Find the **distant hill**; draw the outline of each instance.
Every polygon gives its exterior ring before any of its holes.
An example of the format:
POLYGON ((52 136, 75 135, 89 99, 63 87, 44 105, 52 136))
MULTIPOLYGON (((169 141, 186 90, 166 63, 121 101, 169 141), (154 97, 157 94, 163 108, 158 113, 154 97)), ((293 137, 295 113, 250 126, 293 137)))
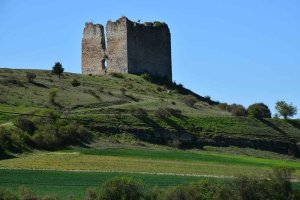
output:
POLYGON ((219 146, 230 146, 247 147, 287 154, 299 155, 298 145, 300 141, 300 122, 296 120, 267 119, 261 120, 245 117, 234 117, 230 113, 219 108, 218 103, 195 94, 179 85, 173 84, 166 84, 148 81, 146 77, 127 74, 112 74, 108 76, 91 76, 69 73, 64 73, 60 79, 49 71, 43 70, 22 70, 1 68, 0 73, 0 125, 10 122, 21 113, 28 113, 41 109, 55 109, 60 110, 63 116, 82 122, 85 126, 97 134, 107 133, 111 134, 124 132, 133 134, 142 140, 185 148, 200 148, 206 145, 219 146), (28 82, 26 75, 29 72, 36 74, 35 82, 28 82), (49 96, 52 90, 56 90, 55 104, 51 103, 49 96), (77 87, 72 86, 75 78, 81 85, 77 87), (193 98, 197 99, 194 106, 189 105, 193 98))

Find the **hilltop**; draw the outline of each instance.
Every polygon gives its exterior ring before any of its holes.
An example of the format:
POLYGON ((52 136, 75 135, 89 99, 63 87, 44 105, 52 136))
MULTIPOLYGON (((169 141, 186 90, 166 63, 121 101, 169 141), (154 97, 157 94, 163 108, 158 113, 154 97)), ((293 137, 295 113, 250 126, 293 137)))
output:
POLYGON ((78 121, 96 135, 126 133, 133 135, 142 141, 187 149, 209 146, 223 147, 232 146, 271 151, 283 154, 298 155, 298 144, 300 140, 300 122, 296 120, 267 119, 261 120, 248 117, 235 117, 230 113, 219 108, 218 103, 194 93, 180 85, 173 83, 164 83, 150 80, 149 77, 114 73, 107 76, 92 76, 69 73, 64 73, 61 78, 45 70, 27 70, 7 69, 1 68, 0 73, 0 124, 4 126, 22 114, 29 114, 41 110, 58 110, 62 117, 78 121), (35 73, 37 77, 33 82, 29 82, 26 77, 27 72, 35 73), (50 103, 50 94, 55 91, 55 102, 50 103), (74 78, 81 84, 77 88, 72 85, 74 78), (192 98, 196 99, 195 105, 191 106, 188 102, 192 98))

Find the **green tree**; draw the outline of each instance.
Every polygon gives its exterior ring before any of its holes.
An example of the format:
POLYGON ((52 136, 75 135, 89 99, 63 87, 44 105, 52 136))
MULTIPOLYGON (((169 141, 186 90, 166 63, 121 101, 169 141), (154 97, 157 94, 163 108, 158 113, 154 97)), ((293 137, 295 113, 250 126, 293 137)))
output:
POLYGON ((64 68, 63 68, 61 63, 60 62, 56 62, 52 69, 52 73, 57 74, 59 77, 59 79, 61 75, 64 71, 64 68))
POLYGON ((264 118, 271 118, 271 112, 268 106, 263 103, 256 103, 251 105, 250 105, 247 110, 249 115, 250 116, 261 119, 264 118))
POLYGON ((279 115, 280 115, 286 119, 289 117, 292 117, 297 114, 297 107, 295 106, 291 103, 289 104, 284 101, 280 101, 276 102, 275 110, 276 109, 278 111, 279 115))

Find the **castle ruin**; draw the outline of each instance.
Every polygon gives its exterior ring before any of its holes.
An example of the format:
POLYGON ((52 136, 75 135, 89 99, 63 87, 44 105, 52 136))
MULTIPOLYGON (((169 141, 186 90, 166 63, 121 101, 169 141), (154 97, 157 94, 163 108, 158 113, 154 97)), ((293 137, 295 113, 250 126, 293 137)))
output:
POLYGON ((95 74, 99 75, 114 72, 136 74, 149 73, 155 76, 165 77, 172 81, 171 50, 171 38, 169 29, 167 24, 159 22, 147 22, 143 24, 131 21, 125 17, 122 17, 115 22, 108 21, 106 27, 106 36, 105 38, 104 28, 101 24, 86 23, 82 41, 82 74, 95 74))

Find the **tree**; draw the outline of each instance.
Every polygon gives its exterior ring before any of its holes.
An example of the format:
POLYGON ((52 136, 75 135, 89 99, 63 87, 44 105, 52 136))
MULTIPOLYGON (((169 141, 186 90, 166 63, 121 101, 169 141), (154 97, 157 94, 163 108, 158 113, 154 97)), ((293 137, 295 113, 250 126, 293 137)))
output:
POLYGON ((263 103, 257 103, 250 105, 247 110, 249 115, 250 116, 261 119, 264 118, 271 118, 271 112, 267 105, 266 105, 263 103))
POLYGON ((233 104, 228 106, 227 105, 227 110, 233 114, 235 116, 247 116, 248 112, 247 114, 247 111, 244 106, 237 104, 233 104))
POLYGON ((36 75, 36 74, 29 72, 28 73, 27 71, 26 76, 28 80, 28 82, 32 83, 37 76, 36 75))
POLYGON ((61 63, 60 62, 56 62, 54 66, 53 65, 52 73, 57 74, 59 77, 60 79, 60 75, 64 72, 64 68, 63 68, 61 63))
POLYGON ((292 117, 297 114, 297 107, 292 104, 293 103, 288 104, 284 101, 280 101, 276 102, 275 110, 276 109, 278 111, 279 115, 280 115, 286 119, 289 117, 292 117))

